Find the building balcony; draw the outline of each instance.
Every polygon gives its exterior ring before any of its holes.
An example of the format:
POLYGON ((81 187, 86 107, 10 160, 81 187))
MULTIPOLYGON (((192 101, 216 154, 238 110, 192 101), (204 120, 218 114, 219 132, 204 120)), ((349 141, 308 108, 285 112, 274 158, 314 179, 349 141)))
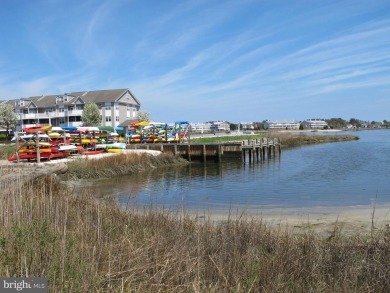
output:
POLYGON ((71 116, 81 116, 83 112, 83 110, 70 110, 69 112, 68 110, 68 115, 71 116))
POLYGON ((70 111, 66 111, 62 112, 58 111, 54 112, 36 113, 26 113, 20 114, 20 118, 23 119, 30 119, 57 118, 65 117, 70 116, 81 116, 83 112, 83 110, 72 110, 70 111))

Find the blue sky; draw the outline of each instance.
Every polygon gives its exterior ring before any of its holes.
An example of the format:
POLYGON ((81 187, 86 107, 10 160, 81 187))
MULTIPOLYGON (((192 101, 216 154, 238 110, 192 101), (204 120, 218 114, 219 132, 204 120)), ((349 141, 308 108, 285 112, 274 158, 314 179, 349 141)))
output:
POLYGON ((309 118, 355 118, 372 121, 390 120, 390 0, 317 1, 313 0, 262 0, 223 0, 176 0, 107 0, 0 0, 0 99, 5 99, 88 90, 119 88, 129 88, 141 103, 141 110, 149 112, 153 120, 165 122, 184 119, 193 122, 220 120, 235 122, 271 120, 303 120, 309 118))

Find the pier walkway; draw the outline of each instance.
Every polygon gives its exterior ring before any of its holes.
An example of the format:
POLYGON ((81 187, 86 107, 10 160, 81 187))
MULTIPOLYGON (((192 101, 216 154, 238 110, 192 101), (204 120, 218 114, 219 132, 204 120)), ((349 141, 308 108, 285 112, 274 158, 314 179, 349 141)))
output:
POLYGON ((195 160, 204 162, 209 161, 221 162, 224 159, 241 159, 245 162, 251 163, 273 157, 281 153, 281 145, 278 138, 262 138, 260 139, 248 140, 240 142, 210 143, 145 143, 131 144, 127 145, 127 149, 135 149, 158 150, 165 153, 181 156, 189 161, 195 160))

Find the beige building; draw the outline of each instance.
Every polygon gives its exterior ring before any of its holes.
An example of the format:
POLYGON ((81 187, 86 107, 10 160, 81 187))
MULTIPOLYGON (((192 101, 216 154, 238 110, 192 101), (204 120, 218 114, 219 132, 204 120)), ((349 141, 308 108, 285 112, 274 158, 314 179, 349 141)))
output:
POLYGON ((300 125, 301 124, 297 121, 273 121, 267 120, 264 124, 264 129, 269 130, 278 129, 282 129, 295 130, 299 129, 300 125))
POLYGON ((136 97, 131 93, 129 89, 113 89, 111 90, 103 90, 74 92, 57 95, 36 96, 12 100, 0 101, 0 105, 6 103, 13 106, 16 114, 21 118, 16 130, 19 131, 23 128, 38 125, 67 126, 82 126, 81 116, 86 103, 94 103, 98 105, 102 116, 102 120, 101 125, 115 127, 127 120, 136 119, 140 108, 140 104, 136 97))
POLYGON ((304 128, 317 129, 323 129, 327 127, 328 127, 328 125, 325 120, 321 119, 306 119, 306 120, 302 122, 304 128))

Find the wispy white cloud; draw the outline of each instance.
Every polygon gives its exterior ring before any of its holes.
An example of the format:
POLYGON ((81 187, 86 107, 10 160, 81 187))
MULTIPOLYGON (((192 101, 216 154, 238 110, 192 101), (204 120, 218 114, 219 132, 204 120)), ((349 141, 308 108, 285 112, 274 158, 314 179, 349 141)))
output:
MULTIPOLYGON (((0 47, 0 93, 19 95, 32 91, 28 95, 89 89, 130 87, 148 111, 165 113, 173 110, 179 112, 184 109, 193 115, 206 115, 208 106, 217 114, 240 115, 243 110, 247 114, 266 105, 276 115, 278 111, 292 109, 297 112, 304 105, 311 105, 311 111, 326 100, 344 97, 347 92, 370 92, 382 89, 377 98, 382 97, 390 76, 390 21, 383 11, 390 6, 380 1, 368 5, 366 1, 330 1, 318 4, 295 2, 263 1, 175 1, 144 3, 140 1, 71 1, 67 4, 39 0, 41 10, 31 10, 26 25, 30 34, 27 41, 26 52, 30 58, 20 63, 15 57, 9 58, 0 47), (62 5, 59 11, 53 10, 58 4, 62 5), (39 13, 48 16, 42 18, 39 13)), ((289 113, 284 111, 281 118, 289 113)))

